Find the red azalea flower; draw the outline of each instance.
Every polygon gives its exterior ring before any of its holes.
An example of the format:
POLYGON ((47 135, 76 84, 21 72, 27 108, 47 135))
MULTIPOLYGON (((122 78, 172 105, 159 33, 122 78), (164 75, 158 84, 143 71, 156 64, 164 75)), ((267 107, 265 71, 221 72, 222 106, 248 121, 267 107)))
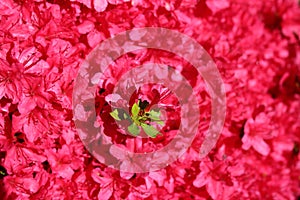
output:
MULTIPOLYGON (((182 1, 114 0, 47 0, 1 0, 0 5, 0 181, 1 198, 8 199, 189 199, 296 199, 300 197, 299 180, 300 167, 299 146, 300 142, 299 133, 299 91, 300 86, 299 71, 300 62, 299 43, 300 31, 299 2, 295 0, 283 0, 246 2, 242 0, 186 0, 182 1), (99 74, 92 78, 93 84, 100 82, 95 106, 100 117, 99 122, 104 128, 101 133, 106 135, 123 148, 135 152, 149 152, 163 147, 173 138, 180 123, 180 115, 177 99, 166 88, 147 86, 133 94, 123 94, 130 99, 128 114, 132 114, 132 107, 140 99, 149 103, 143 110, 147 112, 155 108, 156 103, 168 110, 161 115, 167 119, 162 130, 163 134, 151 139, 136 138, 118 129, 110 113, 111 102, 122 105, 126 104, 123 96, 109 95, 118 81, 126 71, 145 63, 152 62, 175 66, 188 81, 199 96, 201 121, 196 139, 192 146, 179 160, 159 171, 141 174, 118 172, 100 164, 87 153, 74 128, 72 117, 72 99, 73 82, 80 64, 92 49, 105 39, 122 31, 144 26, 165 27, 187 34, 199 42, 209 53, 216 63, 225 83, 227 95, 227 120, 222 134, 214 150, 202 161, 198 156, 202 132, 209 126, 210 112, 210 98, 203 83, 197 81, 197 72, 175 55, 160 51, 152 50, 132 52, 119 58, 106 72, 102 80, 99 74)), ((112 153, 124 168, 128 167, 128 159, 115 149, 108 149, 105 145, 100 146, 93 136, 87 135, 92 140, 91 144, 95 149, 112 153)), ((158 68, 154 71, 155 77, 164 78, 168 74, 165 68, 158 68)), ((169 152, 160 156, 165 161, 169 159, 173 152, 169 152)), ((171 81, 180 81, 180 76, 173 75, 171 81)), ((77 107, 75 111, 79 113, 88 108, 77 107)), ((190 49, 184 49, 186 53, 194 56, 190 49)), ((154 158, 153 162, 159 163, 163 160, 154 158)), ((84 84, 90 83, 82 83, 82 91, 86 88, 84 84)), ((133 163, 137 168, 142 163, 133 163)))
POLYGON ((5 97, 12 99, 13 103, 17 103, 20 100, 22 91, 22 85, 23 73, 22 75, 23 67, 19 64, 12 64, 12 67, 7 61, 3 60, 0 60, 1 67, 0 70, 0 98, 5 97))
POLYGON ((220 162, 215 162, 205 161, 200 163, 200 167, 201 171, 193 182, 193 185, 198 188, 200 188, 204 186, 206 186, 207 191, 212 198, 215 199, 221 198, 232 195, 233 191, 233 188, 229 187, 226 182, 226 178, 224 181, 224 177, 227 177, 226 173, 228 173, 226 169, 226 165, 224 163, 220 162))
POLYGON ((74 173, 73 167, 72 169, 71 164, 74 158, 69 156, 71 153, 69 149, 66 145, 63 145, 62 148, 57 150, 56 152, 53 150, 48 151, 47 154, 48 161, 51 167, 52 173, 55 173, 57 176, 68 179, 69 179, 69 181, 74 173))
POLYGON ((265 156, 269 155, 270 149, 269 145, 265 142, 265 139, 270 139, 270 136, 272 129, 269 122, 270 121, 266 115, 262 113, 263 114, 257 115, 255 119, 250 119, 246 122, 245 127, 245 131, 244 129, 245 134, 242 139, 243 145, 243 149, 247 150, 251 147, 252 147, 259 153, 265 156))

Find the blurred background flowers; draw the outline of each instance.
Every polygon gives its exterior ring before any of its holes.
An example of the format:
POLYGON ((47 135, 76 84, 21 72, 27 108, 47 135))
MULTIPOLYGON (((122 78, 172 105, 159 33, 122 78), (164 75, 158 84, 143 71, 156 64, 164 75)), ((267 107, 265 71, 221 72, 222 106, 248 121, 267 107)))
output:
MULTIPOLYGON (((261 0, 255 1, 233 0, 57 0, 1 0, 0 5, 0 166, 0 199, 190 199, 287 199, 296 200, 300 197, 300 4, 298 0, 261 0), (136 27, 162 27, 179 31, 197 40, 211 56, 216 63, 226 86, 227 106, 227 116, 223 131, 216 146, 205 159, 198 158, 198 150, 200 139, 196 139, 186 154, 173 164, 159 171, 140 174, 125 173, 114 170, 100 163, 87 152, 76 132, 72 118, 72 96, 73 82, 81 63, 92 49, 102 41, 116 34, 136 27)), ((126 59, 130 58, 137 65, 147 60, 168 62, 175 64, 180 61, 150 50, 140 54, 127 55, 115 63, 117 69, 122 70, 126 64, 126 59)), ((202 117, 203 125, 199 131, 208 127, 210 98, 204 89, 200 93, 203 109, 202 117)), ((105 97, 114 85, 105 85, 105 89, 99 90, 99 106, 106 106, 105 97)), ((122 144, 122 138, 113 130, 108 128, 106 133, 122 144)), ((193 85, 192 71, 182 69, 193 85)), ((175 123, 169 125, 171 129, 179 125, 175 123)), ((147 146, 147 151, 155 147, 147 146)), ((158 143, 165 143, 159 139, 158 143)))

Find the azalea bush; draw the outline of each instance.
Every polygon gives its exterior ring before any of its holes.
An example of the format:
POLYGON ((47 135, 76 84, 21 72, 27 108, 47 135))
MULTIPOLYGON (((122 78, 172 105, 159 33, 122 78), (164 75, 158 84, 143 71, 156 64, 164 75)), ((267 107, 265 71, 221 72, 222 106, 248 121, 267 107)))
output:
MULTIPOLYGON (((0 119, 0 199, 188 199, 287 199, 296 200, 300 197, 300 2, 296 0, 245 1, 241 0, 153 0, 1 0, 0 5, 0 119), (211 118, 211 98, 203 82, 197 82, 197 73, 190 63, 172 53, 152 49, 127 53, 114 62, 103 78, 98 80, 99 84, 95 96, 95 106, 97 113, 97 122, 103 127, 102 134, 124 149, 142 153, 155 151, 170 143, 183 123, 180 119, 181 108, 177 96, 163 85, 147 84, 130 94, 123 93, 130 96, 127 110, 112 106, 112 102, 117 101, 122 104, 122 98, 115 97, 112 92, 118 81, 126 71, 148 62, 162 63, 180 69, 181 74, 197 92, 200 121, 194 140, 189 149, 176 161, 160 170, 142 173, 131 173, 117 170, 107 166, 88 151, 78 134, 74 122, 72 104, 72 96, 75 78, 81 65, 92 50, 103 41, 121 32, 138 27, 161 27, 181 32, 196 40, 209 54, 216 64, 224 82, 226 93, 226 118, 222 132, 215 146, 205 158, 199 157, 199 149, 211 118)), ((95 140, 91 144, 100 151, 108 151, 95 140)), ((167 76, 164 70, 155 70, 156 76, 167 76)), ((178 76, 173 76, 170 81, 178 81, 178 76)))

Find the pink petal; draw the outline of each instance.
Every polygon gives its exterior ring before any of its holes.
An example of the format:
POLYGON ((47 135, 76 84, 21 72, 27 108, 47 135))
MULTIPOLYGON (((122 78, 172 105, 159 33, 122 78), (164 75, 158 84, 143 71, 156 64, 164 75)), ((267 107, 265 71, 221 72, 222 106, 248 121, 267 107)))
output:
POLYGON ((43 155, 41 155, 36 153, 29 149, 25 148, 23 148, 23 153, 27 155, 25 156, 32 158, 30 159, 40 162, 42 162, 47 158, 43 155))
POLYGON ((109 151, 111 155, 112 155, 118 159, 122 160, 126 160, 127 157, 126 156, 127 154, 125 150, 123 150, 119 147, 115 146, 111 146, 109 151))
POLYGON ((95 26, 94 27, 94 23, 88 20, 85 21, 77 27, 79 33, 84 34, 85 34, 93 30, 95 26))
POLYGON ((23 50, 19 57, 19 61, 22 63, 23 63, 32 57, 37 51, 35 47, 28 47, 30 48, 25 48, 27 49, 23 50))
POLYGON ((37 74, 43 73, 44 72, 51 67, 49 65, 46 61, 42 60, 40 60, 39 62, 34 65, 30 67, 26 70, 26 73, 37 74))
POLYGON ((124 179, 128 180, 133 177, 134 173, 127 172, 121 171, 120 172, 120 177, 124 179))
POLYGON ((166 188, 169 193, 173 193, 174 191, 174 180, 172 176, 168 182, 167 180, 164 184, 165 189, 166 188))
POLYGON ((95 30, 93 31, 92 31, 87 35, 88 41, 89 46, 93 48, 97 46, 104 38, 105 40, 105 36, 101 33, 95 30))
POLYGON ((106 9, 107 5, 108 5, 107 0, 94 0, 94 7, 97 12, 102 12, 106 9))
POLYGON ((59 173, 57 174, 63 178, 66 178, 70 180, 72 177, 74 173, 74 172, 70 166, 66 164, 67 165, 62 165, 58 168, 56 172, 59 173))
POLYGON ((270 148, 268 144, 261 138, 259 137, 255 137, 253 144, 254 145, 252 145, 255 150, 259 153, 265 156, 267 156, 270 152, 270 148))
POLYGON ((165 180, 165 173, 164 173, 161 171, 157 171, 155 172, 151 172, 149 173, 149 177, 150 177, 157 182, 159 186, 162 186, 165 180))
POLYGON ((29 190, 30 192, 35 193, 39 190, 40 186, 36 180, 31 178, 23 178, 22 180, 22 184, 24 187, 25 188, 29 190))
POLYGON ((61 19, 62 17, 62 13, 59 5, 53 4, 51 6, 51 12, 52 16, 56 19, 61 19))
POLYGON ((24 39, 25 40, 29 38, 34 31, 35 33, 35 28, 33 26, 26 24, 22 24, 18 25, 14 26, 15 27, 11 29, 10 32, 11 33, 13 37, 20 38, 24 39))
POLYGON ((157 66, 159 65, 153 67, 155 67, 154 73, 155 72, 156 77, 160 79, 164 79, 167 78, 169 72, 167 67, 157 66))
POLYGON ((108 187, 101 188, 98 194, 98 199, 105 200, 111 199, 109 198, 111 197, 113 192, 113 187, 112 189, 111 185, 106 186, 108 187))
POLYGON ((245 169, 243 165, 234 165, 236 166, 232 166, 227 169, 230 171, 230 172, 232 176, 240 176, 244 174, 245 173, 245 169))
POLYGON ((5 94, 5 86, 0 86, 0 98, 2 98, 5 94))
POLYGON ((125 2, 129 2, 131 0, 108 0, 109 3, 115 5, 120 4, 125 2))
POLYGON ((26 114, 33 110, 36 106, 36 104, 33 98, 32 98, 27 97, 23 98, 18 106, 19 112, 22 114, 26 114))
POLYGON ((201 172, 201 173, 197 175, 196 179, 193 181, 193 185, 198 188, 202 187, 203 186, 207 183, 207 177, 206 173, 201 172))
POLYGON ((207 187, 207 192, 209 193, 213 200, 214 199, 219 199, 216 197, 222 197, 224 192, 224 191, 223 187, 222 182, 213 180, 214 179, 210 179, 208 182, 207 186, 206 189, 207 187))
POLYGON ((252 145, 253 141, 251 140, 253 140, 251 136, 250 138, 248 134, 245 134, 242 139, 243 144, 242 147, 243 149, 248 150, 249 150, 252 145))
POLYGON ((82 121, 86 121, 88 116, 87 117, 87 113, 85 111, 83 106, 81 105, 77 105, 74 111, 75 115, 74 114, 74 119, 76 119, 82 121))
POLYGON ((76 1, 81 3, 85 5, 86 7, 91 8, 91 1, 93 0, 70 0, 72 1, 76 1))
POLYGON ((209 8, 215 13, 223 9, 225 9, 229 7, 230 5, 229 1, 225 0, 219 1, 221 0, 206 0, 206 3, 209 8))
POLYGON ((64 130, 62 134, 63 138, 67 141, 66 142, 67 145, 71 144, 72 141, 74 141, 74 136, 75 138, 74 132, 70 130, 64 130))
POLYGON ((28 141, 33 143, 35 140, 36 142, 36 140, 40 134, 40 133, 35 126, 34 123, 30 122, 32 123, 28 123, 24 124, 24 132, 28 141))
POLYGON ((91 175, 94 181, 98 183, 102 186, 104 186, 111 183, 112 182, 112 178, 108 177, 105 177, 102 175, 103 173, 99 168, 95 168, 95 170, 94 168, 91 175))

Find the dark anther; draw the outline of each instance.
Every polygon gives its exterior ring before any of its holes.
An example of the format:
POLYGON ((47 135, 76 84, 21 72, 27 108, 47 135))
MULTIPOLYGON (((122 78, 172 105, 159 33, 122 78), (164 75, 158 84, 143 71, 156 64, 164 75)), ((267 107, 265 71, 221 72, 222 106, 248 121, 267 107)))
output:
POLYGON ((131 180, 137 178, 135 177, 137 176, 135 172, 134 174, 131 178, 131 180))
POLYGON ((43 168, 44 170, 51 174, 52 172, 51 167, 48 161, 47 160, 43 162, 42 161, 43 168))
POLYGON ((240 130, 239 137, 242 139, 245 133, 244 131, 246 122, 246 120, 245 120, 240 130))
POLYGON ((266 13, 265 13, 264 17, 264 21, 266 28, 273 30, 277 29, 281 29, 282 18, 279 14, 279 13, 268 12, 266 13))
POLYGON ((17 132, 13 135, 15 136, 18 143, 24 143, 25 141, 22 137, 22 132, 17 132))
POLYGON ((4 167, 0 165, 0 179, 2 179, 6 176, 8 175, 7 171, 4 167))
POLYGON ((32 174, 34 179, 36 176, 37 172, 33 172, 32 174))
POLYGON ((10 111, 8 115, 10 120, 12 120, 12 117, 13 113, 11 112, 10 111))
POLYGON ((99 91, 99 94, 103 94, 105 91, 104 87, 103 89, 102 87, 99 91))
POLYGON ((17 142, 20 143, 24 143, 26 141, 22 138, 17 138, 17 142))
POLYGON ((143 101, 140 100, 139 103, 139 107, 144 110, 149 104, 149 102, 145 100, 143 101))
POLYGON ((22 132, 17 132, 13 135, 16 137, 20 136, 21 134, 22 136, 22 132))
MULTIPOLYGON (((293 34, 297 41, 300 41, 299 35, 295 32, 293 32, 293 34)), ((299 0, 299 2, 300 2, 300 1, 299 0)))
POLYGON ((6 152, 4 151, 0 151, 0 161, 1 159, 6 157, 6 152))
POLYGON ((300 145, 298 143, 294 143, 294 147, 293 148, 292 153, 294 156, 298 156, 300 148, 300 145))

